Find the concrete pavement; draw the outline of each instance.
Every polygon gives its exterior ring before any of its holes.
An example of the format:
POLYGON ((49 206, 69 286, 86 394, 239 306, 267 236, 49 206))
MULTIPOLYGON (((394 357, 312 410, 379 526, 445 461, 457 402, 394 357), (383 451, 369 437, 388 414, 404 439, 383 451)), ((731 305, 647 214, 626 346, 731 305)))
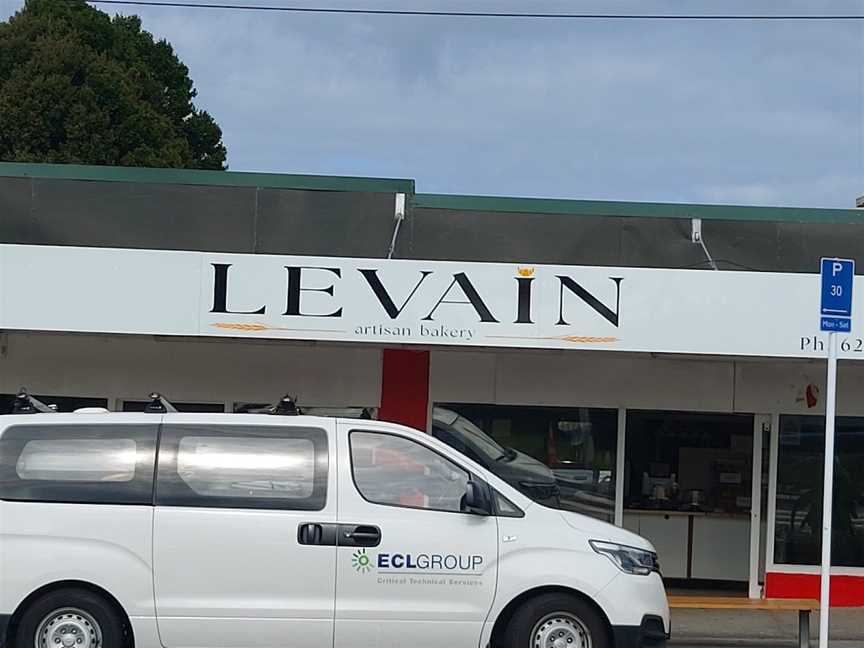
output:
MULTIPOLYGON (((736 646, 742 648, 797 647, 798 627, 798 616, 796 612, 704 610, 672 610, 672 640, 669 647, 682 648, 691 648, 736 646)), ((830 631, 830 648, 864 648, 864 608, 851 609, 833 609, 831 614, 830 631)), ((818 638, 818 611, 811 614, 811 645, 815 646, 818 638)))

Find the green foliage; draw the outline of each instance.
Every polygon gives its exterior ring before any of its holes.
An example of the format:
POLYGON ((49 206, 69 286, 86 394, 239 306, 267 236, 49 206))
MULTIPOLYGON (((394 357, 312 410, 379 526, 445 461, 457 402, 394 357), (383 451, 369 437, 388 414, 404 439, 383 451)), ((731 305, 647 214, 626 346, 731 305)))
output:
POLYGON ((6 22, 0 22, 0 160, 9 161, 208 169, 225 170, 226 153, 220 128, 207 112, 196 108, 191 100, 197 95, 187 69, 165 40, 155 41, 150 33, 142 30, 138 16, 110 16, 86 4, 83 0, 27 0, 25 7, 6 22))

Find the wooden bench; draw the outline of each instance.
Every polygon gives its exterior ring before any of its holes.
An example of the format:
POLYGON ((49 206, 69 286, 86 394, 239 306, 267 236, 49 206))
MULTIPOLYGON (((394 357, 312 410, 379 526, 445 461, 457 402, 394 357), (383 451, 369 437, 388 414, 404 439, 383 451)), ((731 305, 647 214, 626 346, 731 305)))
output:
POLYGON ((810 648, 810 615, 812 611, 819 609, 819 601, 814 599, 752 599, 740 597, 682 596, 668 596, 670 609, 738 610, 771 611, 797 611, 799 615, 799 648, 810 648))

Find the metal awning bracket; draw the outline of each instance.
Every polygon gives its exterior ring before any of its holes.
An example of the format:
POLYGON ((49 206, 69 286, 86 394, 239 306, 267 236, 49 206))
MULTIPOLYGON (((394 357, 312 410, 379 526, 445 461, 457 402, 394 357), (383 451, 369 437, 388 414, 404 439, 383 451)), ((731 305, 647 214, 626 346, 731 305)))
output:
POLYGON ((405 217, 406 193, 395 193, 394 215, 395 223, 387 256, 388 259, 392 258, 397 241, 402 221, 403 221, 405 217))
POLYGON ((706 257, 708 263, 712 270, 718 270, 719 268, 711 255, 705 243, 702 230, 702 218, 691 218, 691 242, 700 245, 706 257))

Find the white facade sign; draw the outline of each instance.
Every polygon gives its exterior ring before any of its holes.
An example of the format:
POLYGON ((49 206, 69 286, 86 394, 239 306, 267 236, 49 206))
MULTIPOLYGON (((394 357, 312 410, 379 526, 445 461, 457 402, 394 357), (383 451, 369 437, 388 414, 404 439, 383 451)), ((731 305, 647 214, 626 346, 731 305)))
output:
MULTIPOLYGON (((819 286, 819 275, 742 272, 285 256, 94 248, 0 245, 0 329, 184 336, 209 336, 457 346, 611 350, 615 351, 796 357, 825 357, 827 335, 814 332, 813 300, 819 286)), ((842 358, 864 358, 864 339, 840 334, 837 344, 842 358)))

